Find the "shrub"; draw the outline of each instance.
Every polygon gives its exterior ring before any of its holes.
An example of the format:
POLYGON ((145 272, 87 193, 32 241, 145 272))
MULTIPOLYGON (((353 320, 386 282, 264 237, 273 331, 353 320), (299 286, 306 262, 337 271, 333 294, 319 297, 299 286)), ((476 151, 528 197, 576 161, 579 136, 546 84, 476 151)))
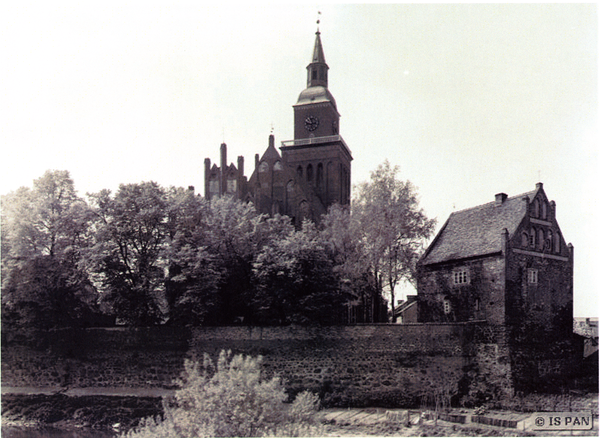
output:
POLYGON ((285 403, 288 397, 278 376, 268 380, 262 379, 260 366, 262 361, 261 357, 256 358, 240 355, 231 356, 231 352, 221 351, 216 368, 206 353, 202 370, 198 363, 186 360, 182 379, 178 382, 181 387, 172 399, 163 400, 164 412, 163 418, 146 418, 138 427, 126 434, 126 438, 165 437, 191 437, 224 436, 228 437, 263 436, 304 436, 319 435, 321 431, 316 415, 319 405, 318 396, 306 392, 299 394, 291 405, 285 403))

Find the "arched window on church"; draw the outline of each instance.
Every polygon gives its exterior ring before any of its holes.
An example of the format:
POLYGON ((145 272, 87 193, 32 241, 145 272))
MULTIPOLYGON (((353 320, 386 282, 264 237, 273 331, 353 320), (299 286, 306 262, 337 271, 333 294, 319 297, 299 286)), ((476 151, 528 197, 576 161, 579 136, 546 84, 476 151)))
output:
POLYGON ((537 198, 535 199, 534 199, 532 207, 532 216, 537 218, 538 216, 539 218, 539 202, 537 198))
POLYGON ((317 166, 317 171, 316 180, 317 188, 321 189, 323 186, 323 164, 321 163, 320 162, 317 166))
POLYGON ((282 161, 276 161, 274 164, 274 168, 273 166, 274 171, 281 171, 283 170, 283 166, 281 162, 282 161))
POLYGON ((523 247, 527 247, 529 244, 529 237, 527 233, 525 232, 523 232, 522 235, 522 240, 521 244, 523 247))
POLYGON ((307 181, 312 182, 313 178, 313 168, 312 164, 309 164, 306 169, 306 175, 307 181))
POLYGON ((298 166, 296 170, 298 177, 301 178, 303 177, 303 170, 302 166, 298 166))
POLYGON ((260 163, 258 171, 260 172, 258 173, 264 173, 268 172, 269 168, 269 164, 265 161, 264 161, 260 163))
POLYGON ((561 241, 560 234, 557 232, 555 235, 555 239, 554 250, 556 253, 560 253, 561 251, 561 241))
POLYGON ((536 242, 536 231, 534 227, 531 227, 529 236, 530 240, 530 247, 535 248, 536 242))

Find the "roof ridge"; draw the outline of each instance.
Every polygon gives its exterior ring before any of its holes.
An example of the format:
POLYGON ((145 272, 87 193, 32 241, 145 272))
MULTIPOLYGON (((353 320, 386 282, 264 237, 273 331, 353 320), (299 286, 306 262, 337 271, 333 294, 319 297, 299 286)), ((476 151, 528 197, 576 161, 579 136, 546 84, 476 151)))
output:
MULTIPOLYGON (((485 203, 470 207, 455 211, 452 212, 451 215, 453 214, 462 212, 476 209, 485 207, 490 205, 495 204, 496 201, 490 201, 485 203)), ((526 195, 529 195, 536 192, 540 189, 536 189, 531 191, 522 193, 520 194, 507 197, 505 201, 506 203, 506 200, 513 200, 517 198, 521 198, 526 195)))

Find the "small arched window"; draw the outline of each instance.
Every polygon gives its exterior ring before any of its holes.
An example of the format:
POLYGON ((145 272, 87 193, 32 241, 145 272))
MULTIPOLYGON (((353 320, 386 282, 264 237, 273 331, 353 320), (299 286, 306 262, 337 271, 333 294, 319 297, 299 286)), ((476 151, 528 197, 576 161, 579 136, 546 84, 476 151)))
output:
POLYGON ((546 250, 547 250, 552 253, 554 240, 553 238, 553 234, 551 230, 548 230, 546 242, 546 250))
POLYGON ((561 251, 561 238, 559 233, 557 232, 555 235, 555 239, 554 250, 556 253, 560 253, 561 251))
POLYGON ((530 247, 535 248, 536 242, 536 231, 534 227, 531 227, 529 236, 530 240, 530 247))
POLYGON ((298 177, 302 178, 303 174, 303 170, 302 166, 298 166, 296 172, 297 170, 297 173, 298 177))
POLYGON ((532 216, 537 218, 538 217, 540 212, 539 209, 539 203, 538 199, 534 199, 532 209, 532 216))
POLYGON ((307 181, 311 182, 313 179, 313 168, 312 164, 307 165, 306 174, 307 181))
POLYGON ((260 163, 259 168, 259 173, 263 173, 268 172, 269 168, 269 164, 265 161, 264 161, 260 163))
POLYGON ((282 161, 275 161, 273 169, 276 171, 281 171, 283 170, 283 166, 281 162, 282 161))

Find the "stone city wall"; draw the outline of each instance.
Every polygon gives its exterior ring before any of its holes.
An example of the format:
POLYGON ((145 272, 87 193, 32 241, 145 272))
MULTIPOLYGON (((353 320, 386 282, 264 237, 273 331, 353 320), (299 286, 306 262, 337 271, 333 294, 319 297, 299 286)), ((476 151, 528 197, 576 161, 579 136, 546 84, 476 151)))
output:
POLYGON ((174 388, 173 382, 182 372, 184 359, 201 361, 205 352, 215 360, 221 350, 263 357, 263 366, 267 375, 277 374, 282 377, 291 394, 307 388, 318 393, 326 404, 342 406, 386 405, 391 406, 413 405, 436 391, 456 392, 467 371, 481 368, 493 379, 489 372, 499 367, 498 378, 504 381, 508 366, 495 365, 497 348, 483 348, 474 340, 481 324, 458 323, 454 324, 392 324, 327 327, 208 327, 189 329, 166 327, 136 328, 104 328, 59 330, 42 333, 2 331, 2 385, 18 387, 28 386, 39 387, 58 386, 81 387, 151 387, 174 388))

